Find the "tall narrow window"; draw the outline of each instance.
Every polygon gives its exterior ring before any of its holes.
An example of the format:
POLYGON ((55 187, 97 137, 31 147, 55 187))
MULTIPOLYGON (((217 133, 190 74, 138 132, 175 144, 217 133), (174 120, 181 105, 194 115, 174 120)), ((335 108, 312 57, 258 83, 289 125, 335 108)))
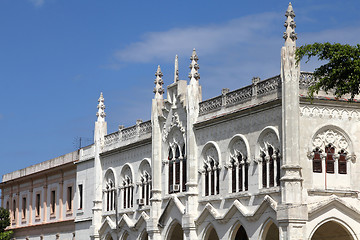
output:
POLYGON ((183 145, 182 150, 180 153, 180 148, 178 144, 174 144, 174 147, 169 147, 169 152, 168 156, 169 164, 168 180, 169 186, 169 190, 168 188, 169 193, 183 192, 186 191, 186 180, 187 176, 186 167, 185 146, 185 144, 183 145), (175 154, 173 156, 173 152, 174 150, 175 154))
POLYGON ((338 168, 339 175, 340 174, 346 174, 347 172, 347 167, 346 156, 346 152, 343 150, 342 149, 339 153, 338 168))
POLYGON ((267 186, 267 162, 265 156, 266 156, 264 152, 263 151, 261 156, 262 160, 262 182, 263 188, 266 188, 267 186))
POLYGON ((277 167, 276 172, 277 176, 276 174, 276 180, 277 186, 280 186, 280 182, 281 166, 279 152, 279 150, 277 150, 276 153, 276 165, 277 167))
POLYGON ((313 172, 320 173, 322 172, 322 168, 321 155, 321 150, 318 148, 317 147, 314 151, 313 164, 313 172))
POLYGON ((274 163, 273 153, 274 155, 273 148, 271 147, 268 148, 269 162, 269 186, 272 187, 274 186, 274 169, 275 171, 274 166, 275 168, 274 163))
POLYGON ((126 176, 123 182, 123 207, 125 208, 129 208, 133 207, 133 190, 132 181, 130 177, 128 176, 126 176))
POLYGON ((22 218, 25 219, 26 217, 26 206, 27 208, 26 203, 27 205, 26 197, 23 197, 22 202, 22 218))
MULTIPOLYGON (((141 179, 141 193, 142 205, 149 205, 150 201, 151 182, 150 176, 145 170, 141 179)), ((140 201, 139 204, 140 206, 140 201)))
POLYGON ((205 196, 208 196, 209 194, 209 175, 208 166, 206 165, 204 166, 205 172, 205 196))
POLYGON ((239 174, 238 178, 239 186, 239 191, 243 191, 243 169, 242 156, 243 155, 239 154, 238 159, 238 176, 239 174))
POLYGON ((249 164, 245 159, 245 165, 244 163, 245 167, 245 185, 244 183, 245 187, 245 191, 248 191, 248 176, 249 164))
POLYGON ((7 201, 6 206, 6 210, 10 211, 9 210, 9 201, 7 201))
POLYGON ((168 156, 169 164, 169 171, 168 175, 169 181, 169 193, 172 193, 173 191, 173 155, 171 147, 169 147, 169 152, 168 156))
POLYGON ((326 173, 332 173, 336 172, 334 170, 334 160, 333 156, 335 151, 334 146, 333 148, 330 144, 325 148, 326 156, 326 173))
POLYGON ((16 200, 15 199, 13 200, 12 213, 13 217, 13 221, 16 221, 16 200))
POLYGON ((79 209, 82 209, 83 207, 83 185, 81 184, 78 185, 79 195, 79 209))
POLYGON ((186 154, 185 150, 186 152, 185 144, 183 144, 182 151, 182 191, 185 192, 186 190, 187 173, 187 167, 186 154))
POLYGON ((51 212, 49 213, 54 214, 55 214, 56 198, 56 192, 57 191, 53 190, 51 192, 50 199, 51 197, 50 202, 50 206, 51 212))
POLYGON ((68 211, 72 211, 72 194, 73 196, 72 191, 72 186, 68 186, 67 191, 67 209, 68 211))
POLYGON ((237 180, 236 173, 236 169, 235 160, 233 159, 231 159, 231 166, 232 182, 232 191, 233 193, 236 192, 236 178, 237 180))
POLYGON ((204 196, 219 194, 220 176, 220 172, 218 154, 216 149, 215 146, 205 147, 205 152, 203 152, 204 162, 203 178, 204 184, 204 191, 205 189, 204 196))
POLYGON ((36 217, 40 216, 40 203, 41 205, 40 198, 40 193, 36 194, 36 199, 35 208, 36 206, 35 213, 36 217))

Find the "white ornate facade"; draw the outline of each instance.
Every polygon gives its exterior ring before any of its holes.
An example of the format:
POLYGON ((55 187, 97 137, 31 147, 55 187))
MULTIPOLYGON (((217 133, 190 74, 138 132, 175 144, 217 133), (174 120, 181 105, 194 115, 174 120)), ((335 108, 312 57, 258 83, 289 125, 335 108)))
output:
POLYGON ((121 126, 117 132, 107 134, 104 99, 100 96, 94 134, 94 144, 81 149, 79 159, 76 163, 75 226, 76 239, 155 239, 237 239, 305 239, 359 239, 360 227, 359 165, 357 161, 360 131, 360 105, 356 102, 350 103, 343 99, 337 99, 320 92, 311 103, 306 97, 308 87, 313 81, 311 73, 301 72, 294 59, 297 37, 295 31, 294 12, 290 3, 287 10, 284 35, 285 43, 281 50, 281 66, 280 75, 263 80, 254 77, 251 85, 232 91, 223 88, 221 96, 202 101, 198 57, 194 49, 191 58, 189 81, 179 79, 177 57, 175 61, 174 82, 167 86, 166 97, 164 99, 163 76, 159 65, 156 74, 151 120, 143 122, 139 119, 135 125, 127 128, 121 126))

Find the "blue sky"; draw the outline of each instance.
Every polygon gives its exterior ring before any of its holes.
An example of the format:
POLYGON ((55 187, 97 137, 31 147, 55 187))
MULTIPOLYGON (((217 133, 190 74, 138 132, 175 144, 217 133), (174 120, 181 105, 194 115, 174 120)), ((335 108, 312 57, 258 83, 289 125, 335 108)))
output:
MULTIPOLYGON (((173 66, 175 54, 179 55, 180 79, 187 79, 192 48, 197 48, 204 99, 219 95, 222 88, 236 89, 250 83, 252 77, 258 76, 263 79, 279 74, 280 66, 280 49, 283 43, 284 22, 288 1, 159 1, 73 0, 0 0, 0 74, 2 102, 0 110, 0 175, 50 159, 75 150, 79 136, 87 142, 92 138, 97 102, 100 92, 104 92, 109 133, 116 131, 119 125, 132 126, 138 119, 149 120, 150 114, 154 75, 159 63, 163 71, 165 84, 173 82, 173 66)), ((293 2, 297 22, 298 45, 319 41, 325 41, 358 44, 360 37, 360 1, 304 0, 293 2)), ((313 70, 317 62, 302 65, 302 70, 313 70)))

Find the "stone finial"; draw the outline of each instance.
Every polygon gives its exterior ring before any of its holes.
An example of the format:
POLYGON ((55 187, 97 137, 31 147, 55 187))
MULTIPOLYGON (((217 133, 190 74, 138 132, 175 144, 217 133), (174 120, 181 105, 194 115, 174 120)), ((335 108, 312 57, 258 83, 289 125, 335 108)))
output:
POLYGON ((163 95, 164 91, 163 86, 162 88, 163 82, 162 77, 163 75, 161 71, 160 65, 159 64, 157 70, 155 74, 156 78, 154 82, 155 83, 155 87, 153 92, 155 93, 155 99, 163 99, 163 95))
POLYGON ((175 58, 175 63, 174 78, 174 82, 177 82, 179 80, 179 76, 178 63, 178 55, 176 55, 175 58))
POLYGON ((193 50, 192 56, 190 57, 191 63, 189 67, 191 70, 189 74, 190 82, 190 84, 193 84, 197 82, 200 78, 200 74, 198 73, 199 65, 197 62, 198 60, 198 56, 197 56, 195 48, 193 50))
POLYGON ((285 43, 288 44, 294 44, 296 43, 297 35, 295 32, 296 24, 294 20, 295 14, 292 7, 291 2, 290 2, 287 10, 285 14, 285 15, 287 18, 284 25, 286 29, 286 30, 284 33, 283 38, 285 39, 285 43))
POLYGON ((98 107, 97 105, 98 111, 96 115, 98 118, 97 120, 98 122, 105 121, 106 114, 104 110, 105 110, 105 107, 103 94, 102 91, 98 100, 98 107))

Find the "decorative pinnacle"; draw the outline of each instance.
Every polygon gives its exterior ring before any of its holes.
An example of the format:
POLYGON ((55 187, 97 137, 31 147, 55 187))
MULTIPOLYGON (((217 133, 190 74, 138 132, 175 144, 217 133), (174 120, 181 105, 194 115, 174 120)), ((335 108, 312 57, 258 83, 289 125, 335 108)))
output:
POLYGON ((179 80, 179 76, 178 63, 178 55, 176 55, 175 58, 175 63, 174 78, 174 82, 177 82, 179 80))
POLYGON ((296 39, 297 39, 297 35, 295 32, 296 24, 294 20, 295 14, 292 7, 291 2, 290 2, 287 10, 285 14, 285 15, 287 18, 284 25, 286 29, 286 30, 283 35, 284 40, 285 38, 285 43, 295 43, 296 39))
POLYGON ((97 120, 98 122, 105 121, 105 118, 106 114, 104 110, 105 110, 105 107, 103 94, 102 91, 98 100, 98 107, 97 105, 98 111, 96 115, 98 118, 97 120))
POLYGON ((155 74, 156 78, 154 82, 155 83, 155 87, 153 92, 155 93, 155 99, 163 99, 163 95, 164 91, 163 86, 162 88, 163 82, 162 77, 163 75, 161 71, 160 65, 159 64, 157 70, 155 74))
POLYGON ((192 56, 190 57, 191 63, 189 67, 191 70, 189 74, 190 82, 190 84, 194 83, 200 79, 200 74, 198 73, 199 65, 197 62, 198 60, 198 56, 197 56, 195 48, 193 50, 192 56))

